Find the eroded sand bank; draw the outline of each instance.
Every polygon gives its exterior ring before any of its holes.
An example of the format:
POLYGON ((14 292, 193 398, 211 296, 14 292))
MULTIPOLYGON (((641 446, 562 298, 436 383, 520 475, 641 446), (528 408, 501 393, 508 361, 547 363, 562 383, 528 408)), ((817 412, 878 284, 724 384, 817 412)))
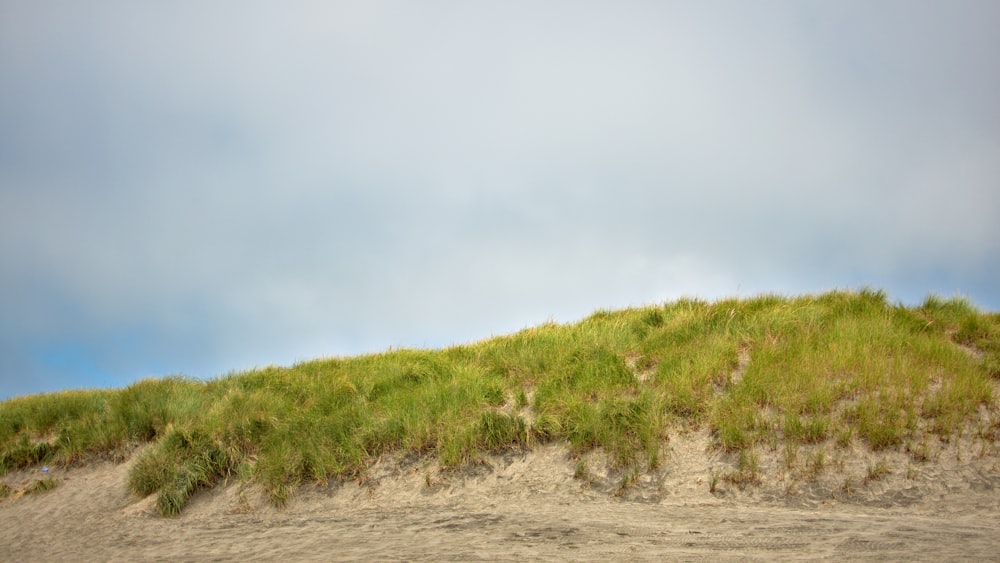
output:
MULTIPOLYGON (((934 461, 918 463, 901 453, 878 455, 892 470, 877 481, 864 482, 863 474, 876 458, 862 451, 829 452, 828 468, 810 479, 780 469, 780 452, 762 456, 762 483, 744 490, 721 479, 710 493, 712 475, 724 474, 732 461, 707 447, 707 435, 692 431, 672 438, 660 470, 640 477, 629 489, 620 492, 621 475, 605 469, 596 455, 586 460, 588 476, 580 480, 580 466, 559 446, 544 446, 527 453, 493 457, 481 466, 455 472, 442 472, 429 460, 386 460, 374 468, 365 482, 303 487, 282 511, 267 505, 259 490, 232 484, 199 493, 177 518, 162 518, 155 513, 154 498, 134 499, 125 489, 128 464, 99 463, 72 469, 52 469, 47 475, 60 480, 55 490, 0 501, 0 561, 99 560, 131 561, 140 560, 369 560, 428 559, 439 560, 610 559, 614 560, 789 559, 997 560, 1000 555, 1000 465, 992 450, 954 443, 955 452, 942 448, 934 461)), ((13 488, 39 476, 38 467, 4 477, 13 488)))

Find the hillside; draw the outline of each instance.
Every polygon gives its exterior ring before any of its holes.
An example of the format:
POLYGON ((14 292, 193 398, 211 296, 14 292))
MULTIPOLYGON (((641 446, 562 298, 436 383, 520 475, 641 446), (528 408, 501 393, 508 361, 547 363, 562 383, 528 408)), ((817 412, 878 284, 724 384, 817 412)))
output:
MULTIPOLYGON (((676 463, 682 436, 703 436, 694 459, 713 459, 708 467, 688 468, 708 494, 810 495, 822 483, 823 493, 880 502, 870 485, 889 479, 915 479, 944 455, 996 461, 1000 442, 1000 314, 980 312, 964 300, 930 297, 917 308, 890 304, 883 292, 865 290, 796 297, 766 296, 708 302, 693 299, 618 311, 600 311, 575 324, 545 324, 507 336, 441 350, 400 350, 349 358, 336 358, 230 374, 210 381, 173 377, 140 381, 123 389, 66 392, 22 397, 0 403, 0 475, 21 475, 39 464, 59 468, 130 459, 126 486, 135 498, 153 497, 161 515, 179 514, 194 493, 225 482, 257 487, 274 506, 284 506, 301 485, 373 480, 385 469, 386 460, 432 460, 443 471, 474 471, 496 457, 564 445, 578 482, 611 495, 645 497, 653 483, 676 463)), ((59 477, 34 477, 0 483, 0 503, 59 487, 59 477)))

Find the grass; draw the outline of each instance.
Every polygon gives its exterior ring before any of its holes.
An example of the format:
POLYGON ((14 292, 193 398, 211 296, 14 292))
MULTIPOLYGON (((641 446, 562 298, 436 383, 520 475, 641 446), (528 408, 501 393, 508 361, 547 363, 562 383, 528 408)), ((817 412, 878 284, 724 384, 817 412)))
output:
MULTIPOLYGON (((758 454, 754 451, 750 450, 740 450, 739 461, 736 469, 723 475, 722 479, 741 488, 745 488, 750 485, 757 484, 761 481, 759 458, 758 454)), ((709 487, 714 490, 715 486, 709 487)))
POLYGON ((33 495, 49 491, 57 487, 59 483, 58 479, 46 478, 44 479, 38 479, 31 482, 24 490, 24 494, 33 495))
POLYGON ((857 491, 857 486, 854 479, 851 477, 846 477, 841 487, 841 492, 847 495, 851 495, 857 491))
POLYGON ((810 456, 802 473, 803 478, 814 480, 819 477, 827 467, 826 449, 820 448, 810 456))
POLYGON ((997 410, 993 389, 1000 377, 1000 314, 979 312, 965 300, 930 297, 917 308, 890 304, 881 291, 861 290, 795 297, 765 296, 709 302, 693 299, 619 311, 599 311, 575 324, 543 324, 511 335, 440 350, 397 350, 363 356, 312 361, 286 368, 270 367, 204 381, 178 377, 144 380, 122 389, 65 392, 16 398, 0 404, 0 473, 41 463, 70 464, 98 457, 120 458, 146 443, 128 477, 130 491, 140 496, 155 494, 162 514, 177 514, 193 493, 229 479, 258 483, 280 507, 300 484, 363 478, 368 468, 385 454, 436 456, 445 468, 473 464, 489 453, 528 449, 541 442, 565 442, 574 456, 601 448, 614 467, 633 477, 658 466, 669 429, 679 423, 710 428, 719 451, 740 453, 741 465, 735 477, 750 484, 759 479, 755 448, 784 446, 793 464, 797 446, 835 441, 841 448, 855 442, 879 451, 923 443, 928 433, 948 439, 975 422, 978 409, 997 410))
POLYGON ((891 474, 892 468, 886 461, 880 461, 873 465, 869 466, 865 478, 865 483, 879 481, 891 474))
POLYGON ((16 490, 6 483, 0 482, 0 501, 12 496, 15 498, 26 495, 37 495, 54 489, 60 484, 60 480, 52 478, 43 478, 41 479, 33 479, 23 484, 16 490))

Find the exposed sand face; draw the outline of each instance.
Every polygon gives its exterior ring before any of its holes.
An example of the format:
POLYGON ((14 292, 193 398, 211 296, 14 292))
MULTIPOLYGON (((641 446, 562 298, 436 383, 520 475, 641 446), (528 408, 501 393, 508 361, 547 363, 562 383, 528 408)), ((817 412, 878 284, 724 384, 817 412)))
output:
MULTIPOLYGON (((782 470, 783 452, 761 452, 761 483, 744 491, 720 479, 710 493, 711 476, 732 469, 733 458, 708 449, 708 436, 703 430, 675 434, 666 446, 663 466, 620 492, 621 474, 607 470, 598 453, 587 457, 585 480, 573 476, 580 469, 561 446, 542 446, 529 453, 493 457, 486 464, 461 471, 442 472, 428 460, 385 460, 374 467, 366 482, 303 487, 282 511, 268 506, 258 490, 233 484, 202 492, 175 519, 157 516, 154 498, 134 499, 125 489, 128 464, 106 463, 48 473, 61 483, 53 491, 0 501, 0 560, 277 560, 396 559, 509 560, 536 559, 837 559, 997 559, 1000 554, 1000 460, 991 449, 968 439, 941 445, 935 460, 919 463, 903 453, 875 454, 855 449, 828 449, 825 471, 808 479, 782 470), (862 482, 868 466, 883 460, 893 469, 877 481, 862 482)), ((13 487, 42 476, 38 468, 6 476, 3 480, 13 487)))

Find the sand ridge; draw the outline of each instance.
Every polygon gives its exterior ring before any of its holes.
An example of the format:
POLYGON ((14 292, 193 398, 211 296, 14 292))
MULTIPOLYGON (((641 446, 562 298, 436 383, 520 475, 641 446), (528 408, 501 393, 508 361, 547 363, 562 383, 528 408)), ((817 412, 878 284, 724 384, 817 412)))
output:
MULTIPOLYGON (((915 463, 905 454, 843 450, 840 463, 831 449, 829 469, 816 479, 799 481, 774 469, 781 463, 780 451, 762 455, 762 482, 746 489, 724 482, 709 490, 711 475, 732 466, 733 460, 709 447, 706 430, 677 431, 665 446, 663 465, 621 488, 622 473, 609 468, 598 451, 583 458, 588 475, 580 479, 580 460, 572 459, 561 445, 542 445, 530 451, 489 457, 481 464, 461 470, 442 470, 433 460, 386 458, 375 465, 364 479, 354 482, 305 485, 281 510, 269 506, 257 488, 232 482, 197 494, 177 518, 159 517, 153 497, 137 500, 124 489, 129 463, 102 462, 69 469, 52 468, 46 475, 60 481, 53 491, 0 501, 0 560, 170 561, 361 560, 562 560, 566 559, 659 560, 835 559, 994 560, 1000 552, 1000 468, 993 451, 959 440, 943 445, 934 461, 915 463), (885 478, 844 490, 845 476, 869 466, 878 458, 894 468, 885 478)), ((5 476, 12 488, 41 476, 37 467, 5 476)))

